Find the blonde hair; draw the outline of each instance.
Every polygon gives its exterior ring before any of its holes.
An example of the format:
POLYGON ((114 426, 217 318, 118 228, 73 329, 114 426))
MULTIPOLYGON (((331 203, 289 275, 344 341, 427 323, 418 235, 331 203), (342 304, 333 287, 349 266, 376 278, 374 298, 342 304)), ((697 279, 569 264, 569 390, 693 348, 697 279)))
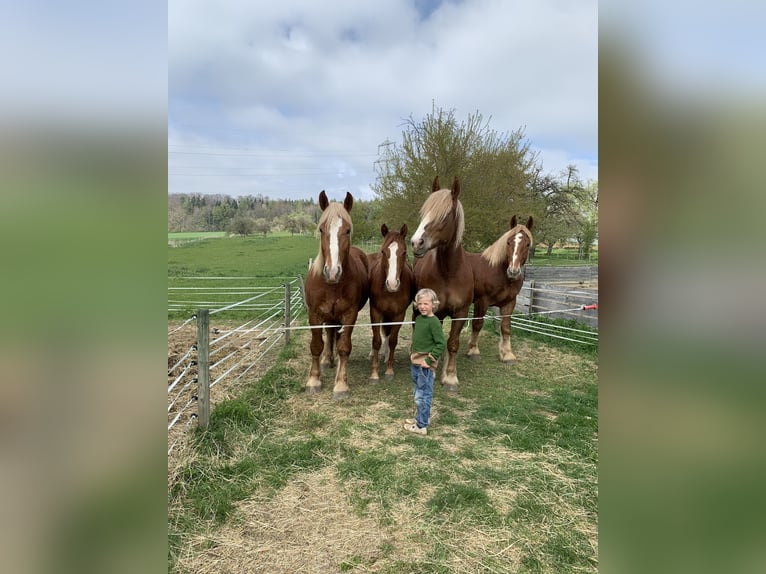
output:
MULTIPOLYGON (((348 212, 342 204, 338 202, 330 202, 326 209, 322 212, 317 225, 317 230, 329 220, 336 216, 349 223, 353 234, 353 223, 348 212)), ((318 253, 309 267, 309 274, 320 276, 325 263, 320 241, 318 253)))
POLYGON ((531 246, 533 242, 532 234, 526 226, 522 225, 516 225, 515 227, 506 232, 501 236, 491 245, 482 252, 482 257, 492 266, 497 266, 502 264, 505 259, 507 254, 506 247, 508 239, 522 231, 528 238, 531 246))
POLYGON ((416 294, 414 299, 416 304, 417 304, 420 298, 427 297, 431 299, 433 307, 433 311, 437 311, 440 302, 437 297, 436 292, 429 288, 421 288, 416 294))
MULTIPOLYGON (((452 191, 448 189, 441 189, 430 194, 421 207, 420 212, 421 220, 427 216, 431 217, 433 222, 438 223, 446 220, 453 211, 453 200, 452 191)), ((465 227, 464 210, 461 202, 458 199, 454 208, 456 221, 456 227, 453 245, 456 248, 461 245, 465 227)))

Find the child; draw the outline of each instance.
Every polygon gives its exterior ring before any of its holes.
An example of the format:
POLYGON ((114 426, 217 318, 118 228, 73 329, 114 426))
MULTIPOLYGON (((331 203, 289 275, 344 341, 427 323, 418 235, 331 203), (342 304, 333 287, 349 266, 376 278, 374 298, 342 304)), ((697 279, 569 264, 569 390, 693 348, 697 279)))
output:
POLYGON ((440 357, 445 350, 446 344, 441 322, 434 314, 439 304, 436 294, 433 290, 426 288, 419 290, 414 298, 420 315, 416 316, 413 334, 410 359, 411 363, 411 372, 414 389, 414 400, 417 410, 416 419, 406 419, 404 427, 407 431, 426 436, 430 417, 430 411, 433 392, 434 373, 440 357))

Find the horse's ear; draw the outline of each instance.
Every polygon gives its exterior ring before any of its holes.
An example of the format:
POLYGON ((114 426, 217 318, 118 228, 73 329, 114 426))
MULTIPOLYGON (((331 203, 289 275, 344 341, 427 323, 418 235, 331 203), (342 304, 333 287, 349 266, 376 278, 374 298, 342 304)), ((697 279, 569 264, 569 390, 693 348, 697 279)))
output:
POLYGON ((513 215, 510 221, 510 227, 508 228, 512 229, 516 226, 517 222, 517 218, 516 215, 513 215))
POLYGON ((400 234, 404 240, 406 238, 407 230, 408 232, 408 227, 406 223, 404 223, 401 228, 400 230, 400 234))
POLYGON ((530 215, 527 221, 526 226, 528 230, 531 230, 533 226, 534 220, 533 222, 533 217, 530 215))
POLYGON ((389 230, 386 224, 384 222, 381 227, 381 233, 384 238, 387 234, 388 234, 389 230))
POLYGON ((351 192, 347 192, 344 201, 343 205, 347 212, 350 212, 352 208, 354 201, 353 196, 349 193, 351 192))
POLYGON ((452 187, 452 195, 453 201, 457 199, 460 193, 460 185, 459 180, 457 176, 455 176, 452 187))
POLYGON ((440 188, 439 177, 440 176, 436 175, 432 183, 432 188, 431 193, 438 191, 440 188))
POLYGON ((322 190, 319 196, 319 205, 323 212, 327 207, 328 207, 329 203, 325 190, 322 190))

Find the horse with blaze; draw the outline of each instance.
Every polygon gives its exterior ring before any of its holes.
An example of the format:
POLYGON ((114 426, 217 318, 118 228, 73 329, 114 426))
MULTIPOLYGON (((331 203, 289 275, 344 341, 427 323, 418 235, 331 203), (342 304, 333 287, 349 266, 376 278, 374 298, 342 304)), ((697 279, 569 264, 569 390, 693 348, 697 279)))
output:
POLYGON ((385 223, 380 227, 383 240, 380 251, 367 254, 370 273, 370 315, 373 335, 372 342, 370 383, 377 383, 380 377, 378 369, 379 353, 382 342, 384 349, 383 360, 386 364, 385 379, 393 379, 394 375, 393 363, 399 332, 407 310, 414 297, 415 291, 414 273, 407 254, 406 234, 408 230, 407 225, 403 224, 399 231, 390 230, 385 223), (381 326, 384 334, 381 342, 381 326), (380 323, 395 323, 380 325, 380 323))
POLYGON ((501 339, 499 345, 499 357, 501 361, 511 363, 517 360, 511 349, 510 337, 511 327, 511 315, 515 307, 518 294, 523 286, 524 278, 524 269, 533 240, 531 232, 533 224, 533 217, 529 216, 526 225, 518 224, 515 214, 510 221, 510 229, 506 232, 480 254, 469 252, 468 257, 473 271, 474 293, 474 310, 471 336, 467 352, 468 358, 479 359, 478 338, 484 323, 484 316, 489 306, 496 306, 500 307, 501 323, 501 339))
POLYGON ((369 295, 369 272, 366 254, 360 249, 351 245, 351 239, 353 227, 350 214, 353 204, 353 196, 347 192, 343 203, 329 201, 324 190, 319 194, 319 205, 322 211, 318 224, 320 239, 319 251, 308 271, 304 287, 309 323, 312 328, 310 348, 312 357, 306 388, 307 393, 319 392, 322 386, 320 376, 323 369, 332 367, 336 348, 339 358, 333 391, 333 399, 343 399, 350 395, 347 373, 347 362, 352 348, 351 336, 359 312, 367 302, 369 295), (321 328, 325 324, 326 343, 323 339, 321 328))
MULTIPOLYGON (((467 254, 461 244, 465 225, 463 207, 458 198, 460 194, 459 180, 456 176, 451 189, 440 189, 438 176, 433 180, 431 193, 420 209, 420 219, 418 227, 410 240, 415 258, 414 268, 416 289, 429 288, 435 291, 440 302, 435 314, 442 322, 446 316, 452 317, 450 332, 447 343, 448 358, 443 371, 441 381, 444 388, 449 391, 456 391, 458 387, 456 356, 459 349, 460 333, 468 317, 469 309, 474 297, 473 272, 467 254)), ((417 309, 413 309, 413 316, 417 315, 417 309)))

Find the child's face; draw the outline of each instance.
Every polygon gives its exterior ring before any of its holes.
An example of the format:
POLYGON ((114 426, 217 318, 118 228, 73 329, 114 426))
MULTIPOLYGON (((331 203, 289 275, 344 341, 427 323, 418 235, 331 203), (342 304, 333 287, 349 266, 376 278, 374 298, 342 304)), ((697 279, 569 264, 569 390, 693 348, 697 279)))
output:
POLYGON ((427 296, 423 296, 418 299, 417 303, 418 311, 423 315, 433 315, 433 302, 431 298, 427 296))

